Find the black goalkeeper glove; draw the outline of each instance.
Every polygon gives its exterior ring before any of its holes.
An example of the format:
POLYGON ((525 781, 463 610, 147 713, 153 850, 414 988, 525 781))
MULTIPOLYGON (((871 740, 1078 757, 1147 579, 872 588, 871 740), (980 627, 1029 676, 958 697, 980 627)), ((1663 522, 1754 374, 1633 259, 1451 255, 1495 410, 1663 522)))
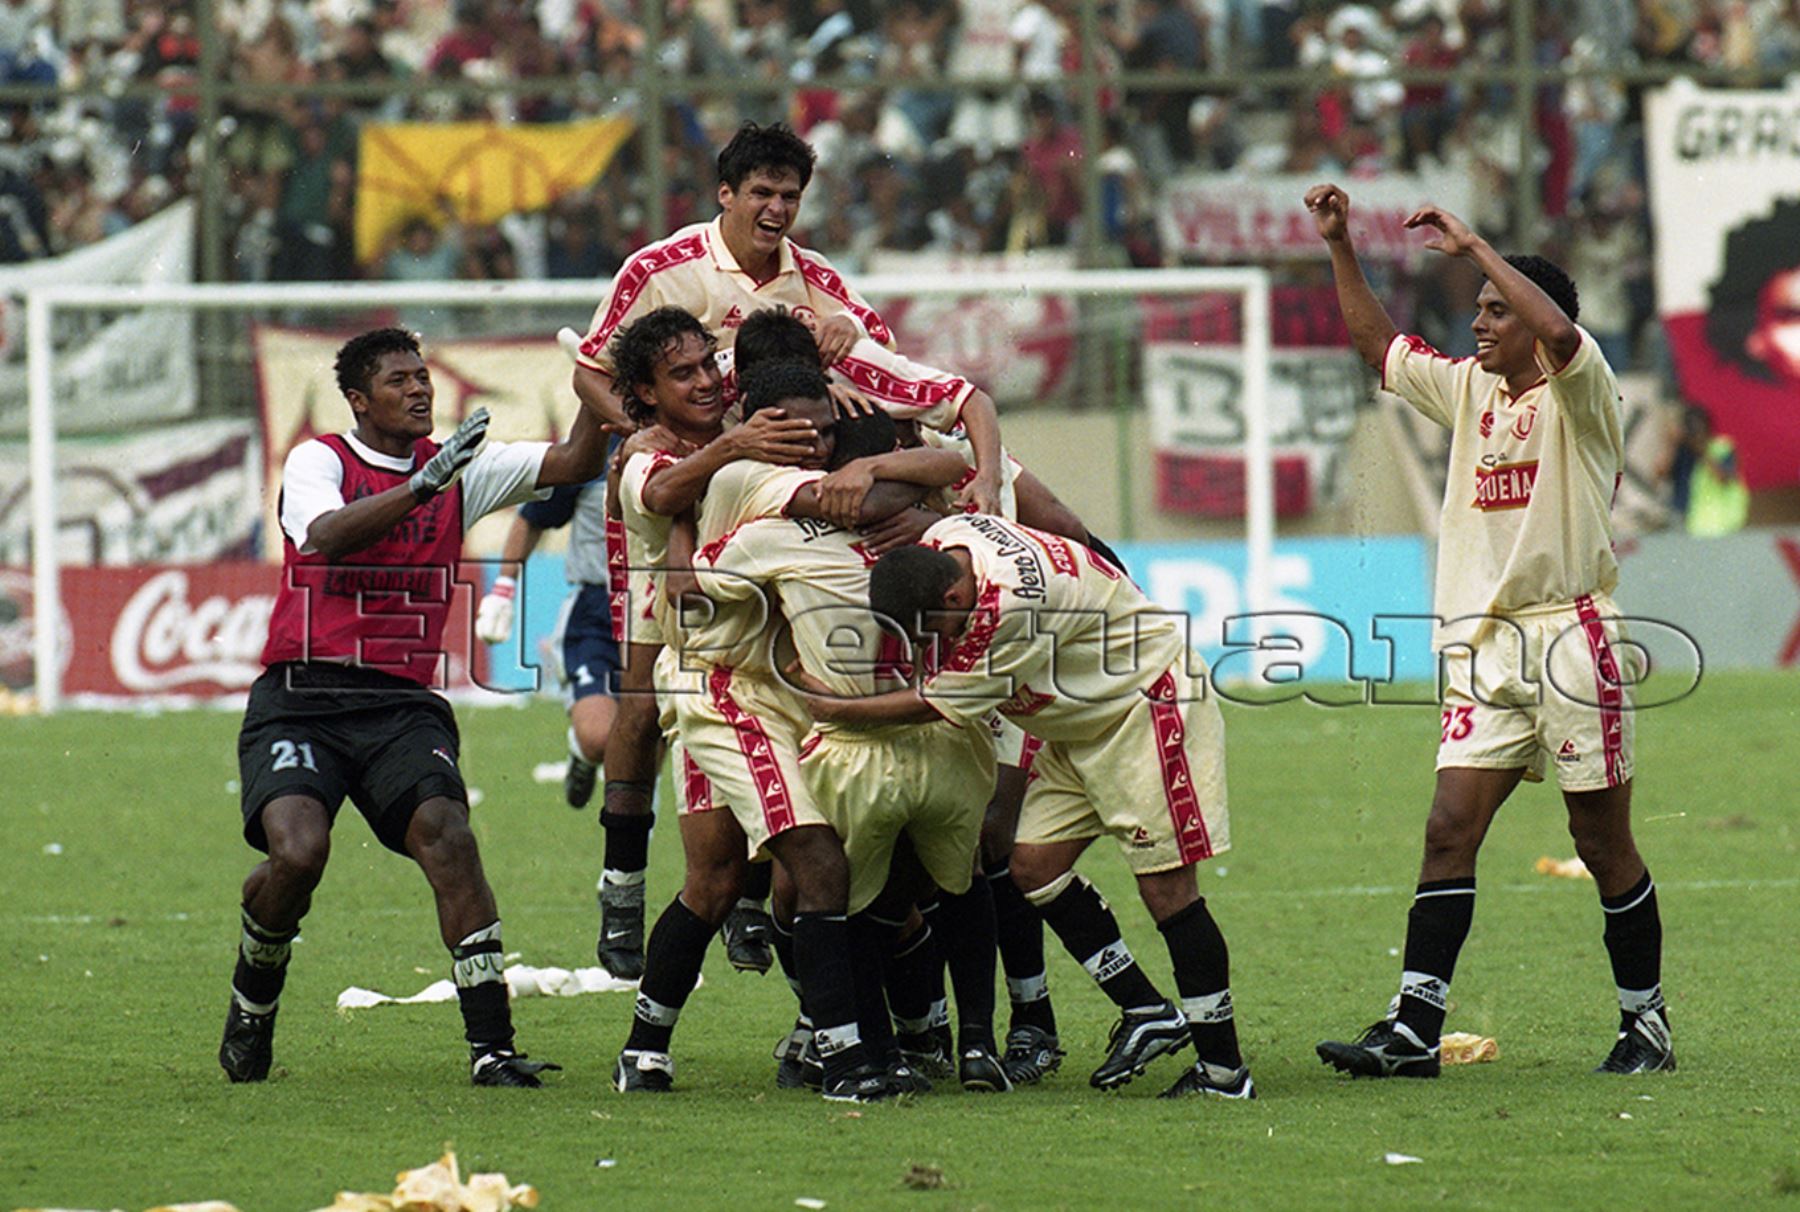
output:
POLYGON ((422 502, 453 485, 476 455, 484 440, 491 416, 485 407, 478 407, 428 461, 409 479, 409 487, 416 499, 422 502))

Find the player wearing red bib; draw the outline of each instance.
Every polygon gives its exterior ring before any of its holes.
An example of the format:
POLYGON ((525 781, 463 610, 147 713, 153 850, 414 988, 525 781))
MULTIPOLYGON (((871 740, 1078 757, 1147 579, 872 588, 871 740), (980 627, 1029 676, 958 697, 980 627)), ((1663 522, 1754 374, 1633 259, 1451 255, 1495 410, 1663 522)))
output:
POLYGON ((351 797, 383 845, 416 861, 432 887, 471 1051, 471 1080, 480 1086, 537 1086, 543 1065, 515 1052, 497 911, 468 821, 468 799, 458 767, 459 736, 449 705, 435 692, 445 659, 442 643, 465 529, 482 514, 539 496, 553 485, 583 483, 601 470, 606 440, 598 423, 581 414, 563 443, 484 444, 488 414, 478 408, 441 447, 432 441, 434 388, 413 334, 383 328, 354 338, 337 353, 336 378, 356 420, 352 431, 302 442, 286 458, 279 509, 285 561, 263 660, 268 669, 252 687, 239 740, 244 837, 265 855, 243 885, 241 940, 219 1060, 232 1082, 261 1081, 269 1074, 275 1018, 293 941, 328 859, 332 824, 345 796, 351 797))

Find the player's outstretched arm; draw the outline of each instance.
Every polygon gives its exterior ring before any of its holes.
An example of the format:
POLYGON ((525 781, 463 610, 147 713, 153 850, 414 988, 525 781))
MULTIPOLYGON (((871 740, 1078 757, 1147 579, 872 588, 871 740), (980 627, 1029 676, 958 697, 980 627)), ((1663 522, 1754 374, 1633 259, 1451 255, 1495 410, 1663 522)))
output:
POLYGON ((578 409, 567 437, 546 449, 535 485, 542 488, 585 483, 601 475, 605 468, 609 436, 601 421, 587 408, 578 409))
POLYGON ((1580 348, 1580 334, 1574 322, 1550 297, 1458 218, 1439 207, 1426 205, 1406 220, 1407 228, 1428 228, 1434 231, 1426 246, 1450 255, 1467 257, 1480 268, 1511 309, 1549 353, 1556 368, 1564 367, 1580 348))
POLYGON ((335 559, 366 549, 382 539, 413 510, 455 484, 483 445, 490 418, 486 407, 476 409, 407 482, 372 496, 361 498, 316 516, 308 525, 303 551, 335 559))
POLYGON ((675 516, 696 504, 705 493, 713 475, 724 466, 741 458, 783 465, 796 465, 812 454, 817 433, 810 421, 788 417, 782 409, 765 408, 752 415, 748 421, 718 436, 701 449, 656 474, 645 486, 643 496, 644 508, 660 516, 675 516))
POLYGON ((1310 189, 1305 196, 1305 204, 1329 250, 1340 309, 1358 354, 1373 368, 1382 370, 1387 350, 1398 330, 1368 283, 1354 250, 1348 228, 1349 200, 1345 191, 1333 184, 1321 184, 1310 189))
POLYGON ((585 412, 591 412, 603 423, 627 431, 635 427, 625 414, 622 399, 616 389, 611 376, 602 371, 577 363, 573 372, 572 387, 585 412))

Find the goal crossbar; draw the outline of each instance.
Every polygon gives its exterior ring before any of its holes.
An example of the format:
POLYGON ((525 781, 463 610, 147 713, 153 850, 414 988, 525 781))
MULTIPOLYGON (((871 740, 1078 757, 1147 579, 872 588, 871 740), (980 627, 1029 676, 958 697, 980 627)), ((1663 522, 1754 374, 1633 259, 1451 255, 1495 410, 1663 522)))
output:
MULTIPOLYGON (((257 308, 326 308, 341 310, 395 306, 475 306, 500 300, 520 304, 595 304, 600 284, 585 280, 560 281, 114 285, 62 283, 33 288, 26 294, 30 501, 34 600, 34 690, 41 712, 55 712, 61 699, 57 643, 61 610, 60 557, 56 544, 55 417, 52 328, 57 310, 121 310, 179 307, 197 311, 239 311, 257 308)), ((983 294, 993 297, 1059 294, 1176 295, 1226 291, 1241 294, 1244 378, 1246 549, 1246 599, 1253 614, 1267 608, 1274 530, 1274 483, 1268 398, 1270 367, 1270 275, 1258 267, 1133 270, 1030 270, 983 272, 983 294)), ((954 297, 975 294, 954 274, 863 274, 855 284, 867 297, 954 297)))

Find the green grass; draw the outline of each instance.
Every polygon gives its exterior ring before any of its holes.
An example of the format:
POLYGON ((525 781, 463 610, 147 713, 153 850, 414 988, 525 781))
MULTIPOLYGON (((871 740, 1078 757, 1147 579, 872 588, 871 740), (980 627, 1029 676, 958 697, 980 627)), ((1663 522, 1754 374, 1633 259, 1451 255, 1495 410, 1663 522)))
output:
MULTIPOLYGON (((1795 942, 1800 903, 1792 775, 1800 676, 1712 675, 1692 698, 1641 719, 1636 813, 1640 843, 1659 880, 1667 936, 1665 970, 1682 1067, 1676 1075, 1619 1081, 1588 1073, 1609 1047, 1615 1008, 1592 885, 1534 876, 1537 856, 1572 854, 1554 790, 1526 786, 1502 814, 1484 852, 1477 922, 1457 975, 1450 1027, 1496 1036, 1502 1058, 1425 1083, 1349 1083, 1318 1065, 1312 1043, 1365 1026, 1391 994, 1429 789, 1437 717, 1429 708, 1229 710, 1234 851, 1202 869, 1203 887, 1232 945, 1240 1027, 1263 1097, 1252 1105, 1154 1101, 1179 1070, 1166 1060, 1122 1094, 1104 1097, 1085 1086, 1111 1018, 1105 1000, 1053 945, 1052 977, 1070 1060, 1046 1086, 999 1098, 946 1093, 854 1114, 772 1086, 769 1050, 792 1014, 781 979, 731 974, 716 949, 677 1034, 678 1095, 622 1099, 604 1084, 631 1010, 626 995, 521 1000, 514 1008, 522 1047, 567 1066, 540 1093, 469 1088, 456 1012, 448 1004, 336 1014, 334 996, 351 983, 406 994, 448 972, 422 877, 376 845, 348 808, 284 997, 274 1081, 232 1088, 214 1064, 236 937, 236 890, 253 857, 239 838, 232 714, 75 715, 0 722, 0 1024, 0 1205, 138 1209, 169 1200, 228 1199, 250 1212, 324 1207, 337 1189, 380 1190, 452 1142, 466 1166, 537 1184, 550 1211, 626 1206, 792 1209, 795 1197, 823 1198, 830 1209, 1446 1207, 1666 1208, 1758 1204, 1800 1209, 1795 942), (945 1188, 912 1192, 900 1180, 911 1162, 942 1168, 945 1188), (1388 1150, 1422 1157, 1419 1165, 1383 1165, 1388 1150)), ((536 964, 591 964, 598 827, 529 777, 532 763, 556 757, 563 727, 553 707, 463 713, 468 780, 487 794, 475 817, 511 947, 536 964)), ((1134 949, 1167 988, 1167 959, 1114 854, 1101 846, 1084 866, 1117 904, 1134 949)), ((676 832, 660 828, 653 844, 652 902, 671 896, 680 876, 676 832)))

